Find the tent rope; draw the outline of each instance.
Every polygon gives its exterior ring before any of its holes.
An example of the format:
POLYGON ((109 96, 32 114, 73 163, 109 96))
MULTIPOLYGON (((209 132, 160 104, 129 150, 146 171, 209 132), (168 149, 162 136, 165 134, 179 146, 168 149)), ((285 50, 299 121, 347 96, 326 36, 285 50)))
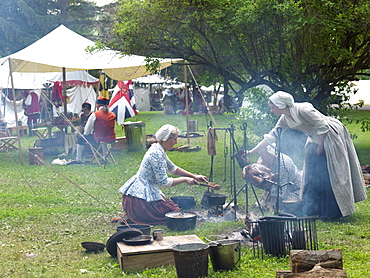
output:
POLYGON ((38 161, 49 168, 68 181, 73 185, 85 193, 96 201, 110 210, 112 208, 109 208, 106 204, 102 202, 97 198, 91 194, 69 178, 65 175, 59 171, 54 167, 47 163, 37 155, 35 154, 34 154, 28 150, 28 152, 32 154, 38 161))
POLYGON ((23 174, 18 166, 15 162, 13 158, 10 155, 7 150, 5 152, 9 159, 11 160, 19 174, 21 175, 22 179, 24 179, 27 185, 30 189, 34 195, 37 195, 33 188, 32 187, 29 181, 23 174))

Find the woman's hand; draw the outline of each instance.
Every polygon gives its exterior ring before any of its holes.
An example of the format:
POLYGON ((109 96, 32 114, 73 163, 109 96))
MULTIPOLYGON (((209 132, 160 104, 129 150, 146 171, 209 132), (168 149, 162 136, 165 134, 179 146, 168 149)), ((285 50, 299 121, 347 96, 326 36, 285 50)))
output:
POLYGON ((198 182, 205 182, 207 183, 208 181, 206 176, 200 175, 195 174, 194 177, 195 175, 195 180, 198 182))
POLYGON ((184 177, 184 182, 188 184, 189 185, 191 185, 198 184, 197 180, 194 178, 188 177, 184 177))

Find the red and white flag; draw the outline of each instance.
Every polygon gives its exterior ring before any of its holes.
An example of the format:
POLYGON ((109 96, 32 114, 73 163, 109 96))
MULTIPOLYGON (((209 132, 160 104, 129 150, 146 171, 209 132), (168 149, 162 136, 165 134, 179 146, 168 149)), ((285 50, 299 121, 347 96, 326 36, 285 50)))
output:
POLYGON ((123 124, 125 119, 135 116, 139 112, 136 108, 135 100, 133 91, 133 87, 132 80, 126 81, 128 82, 122 81, 118 81, 117 85, 119 89, 113 93, 113 94, 108 106, 109 110, 116 114, 117 120, 116 118, 118 124, 123 124))

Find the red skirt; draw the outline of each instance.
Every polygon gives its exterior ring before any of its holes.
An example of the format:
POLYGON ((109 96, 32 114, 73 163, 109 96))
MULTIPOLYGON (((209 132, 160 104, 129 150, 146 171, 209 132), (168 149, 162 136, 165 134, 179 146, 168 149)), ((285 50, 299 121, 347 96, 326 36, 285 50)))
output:
POLYGON ((166 224, 165 215, 167 212, 180 211, 180 208, 170 199, 163 197, 164 200, 149 202, 143 199, 138 198, 128 195, 122 195, 122 203, 123 209, 126 213, 129 220, 136 224, 148 224, 152 225, 159 224, 166 224))

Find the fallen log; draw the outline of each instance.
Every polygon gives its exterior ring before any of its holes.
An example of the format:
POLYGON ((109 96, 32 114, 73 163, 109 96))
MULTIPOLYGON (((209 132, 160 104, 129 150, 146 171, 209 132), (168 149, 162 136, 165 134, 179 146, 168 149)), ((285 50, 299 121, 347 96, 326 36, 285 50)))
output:
POLYGON ((327 269, 343 269, 342 255, 342 251, 339 249, 334 249, 330 250, 290 250, 290 269, 292 273, 298 273, 308 271, 314 268, 315 265, 317 265, 327 269))
POLYGON ((277 271, 276 273, 276 277, 279 278, 321 278, 325 277, 338 278, 346 278, 347 276, 346 271, 342 269, 332 269, 334 268, 328 269, 322 268, 321 266, 317 265, 314 268, 306 272, 294 273, 287 271, 277 271))

